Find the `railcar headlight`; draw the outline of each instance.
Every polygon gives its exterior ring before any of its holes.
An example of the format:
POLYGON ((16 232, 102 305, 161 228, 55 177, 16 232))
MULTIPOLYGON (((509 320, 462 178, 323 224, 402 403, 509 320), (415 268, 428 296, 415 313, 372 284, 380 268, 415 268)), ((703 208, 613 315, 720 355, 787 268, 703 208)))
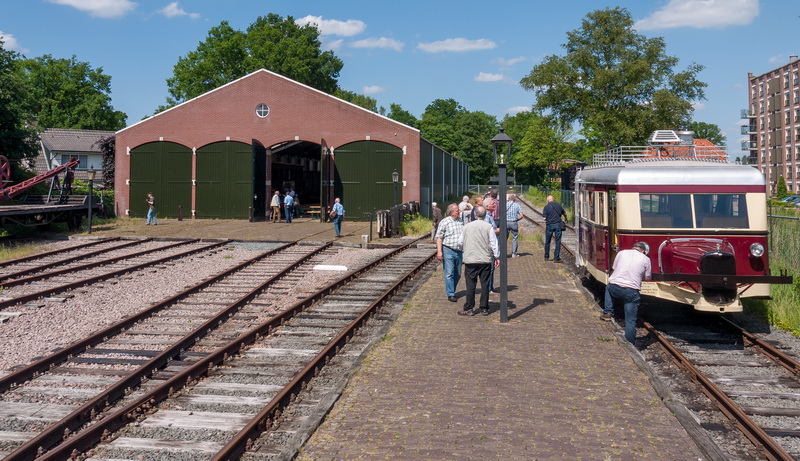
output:
POLYGON ((750 254, 754 257, 761 257, 764 253, 764 247, 762 244, 758 243, 752 243, 750 247, 750 254))

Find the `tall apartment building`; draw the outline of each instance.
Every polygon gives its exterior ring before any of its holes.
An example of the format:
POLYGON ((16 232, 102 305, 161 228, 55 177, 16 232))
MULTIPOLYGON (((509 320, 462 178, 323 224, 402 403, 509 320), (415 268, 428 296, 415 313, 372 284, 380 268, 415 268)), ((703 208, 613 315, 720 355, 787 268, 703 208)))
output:
POLYGON ((784 177, 788 190, 795 193, 800 191, 800 61, 797 55, 792 55, 787 64, 758 76, 748 73, 748 98, 749 108, 741 111, 741 119, 747 119, 749 123, 741 127, 741 135, 749 135, 749 140, 742 141, 742 150, 750 151, 750 163, 756 165, 764 174, 773 194, 780 176, 784 177))

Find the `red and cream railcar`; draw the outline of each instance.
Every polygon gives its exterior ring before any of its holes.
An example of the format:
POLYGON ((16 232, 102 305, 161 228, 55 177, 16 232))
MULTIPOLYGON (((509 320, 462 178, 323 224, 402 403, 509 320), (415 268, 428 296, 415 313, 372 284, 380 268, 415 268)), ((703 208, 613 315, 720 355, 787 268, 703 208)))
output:
MULTIPOLYGON (((595 156, 594 165, 579 171, 576 176, 576 194, 577 264, 586 268, 589 274, 602 283, 607 283, 615 255, 619 250, 631 248, 636 241, 647 242, 653 269, 653 280, 642 284, 642 294, 692 305, 697 310, 722 313, 742 311, 741 297, 770 297, 770 283, 791 283, 791 277, 770 275, 768 255, 768 229, 765 178, 756 168, 744 165, 725 163, 720 148, 706 149, 684 142, 673 132, 674 139, 644 147, 618 148, 595 156)), ((655 132, 651 141, 663 138, 664 132, 655 132)))

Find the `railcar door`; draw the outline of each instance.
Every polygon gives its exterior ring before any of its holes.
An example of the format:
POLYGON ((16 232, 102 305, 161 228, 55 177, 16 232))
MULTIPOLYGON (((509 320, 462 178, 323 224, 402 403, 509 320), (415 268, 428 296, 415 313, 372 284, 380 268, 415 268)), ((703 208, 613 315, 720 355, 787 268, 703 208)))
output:
POLYGON ((608 190, 608 228, 607 237, 608 259, 608 266, 609 270, 613 266, 613 262, 619 249, 619 244, 617 230, 617 209, 616 190, 608 190))

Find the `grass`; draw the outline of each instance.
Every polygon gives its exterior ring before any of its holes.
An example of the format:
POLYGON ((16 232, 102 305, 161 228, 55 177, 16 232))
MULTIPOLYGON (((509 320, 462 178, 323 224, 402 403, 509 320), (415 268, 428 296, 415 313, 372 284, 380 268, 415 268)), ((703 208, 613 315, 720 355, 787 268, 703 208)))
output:
POLYGON ((419 237, 430 234, 432 229, 432 221, 418 214, 407 215, 402 223, 400 223, 400 235, 405 236, 410 236, 419 237))
POLYGON ((42 252, 42 244, 24 244, 20 245, 16 245, 12 247, 0 246, 0 262, 21 258, 42 252))
MULTIPOLYGON (((783 271, 794 277, 793 283, 784 285, 772 285, 771 290, 772 300, 762 300, 744 299, 743 303, 747 312, 765 319, 771 324, 790 331, 800 336, 800 311, 797 307, 800 303, 800 220, 774 217, 770 218, 771 234, 770 269, 773 274, 778 274, 783 271)), ((794 208, 781 208, 773 207, 769 212, 775 216, 798 217, 798 210, 794 208)))

